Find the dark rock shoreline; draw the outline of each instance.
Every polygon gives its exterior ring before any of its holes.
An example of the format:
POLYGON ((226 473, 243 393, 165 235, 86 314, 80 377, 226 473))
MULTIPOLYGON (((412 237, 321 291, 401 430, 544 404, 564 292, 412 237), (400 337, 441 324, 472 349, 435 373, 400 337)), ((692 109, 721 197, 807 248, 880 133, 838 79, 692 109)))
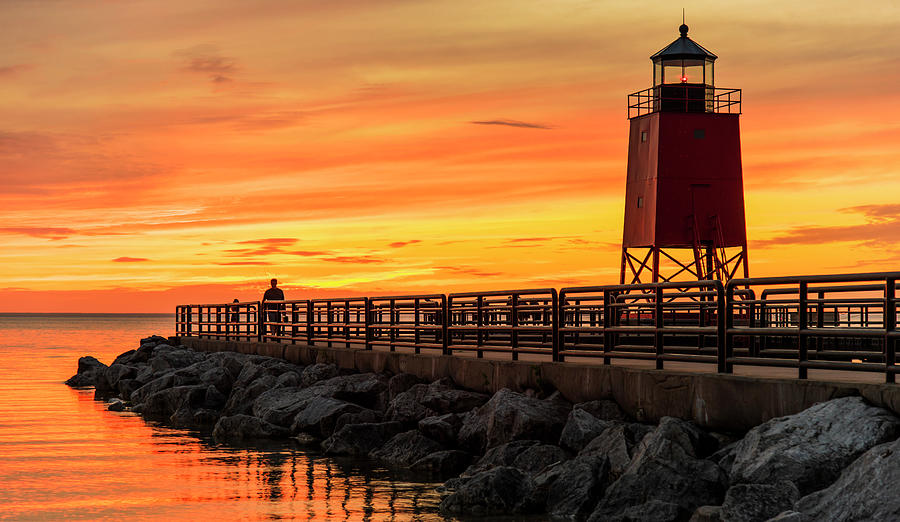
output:
POLYGON ((166 338, 154 336, 141 340, 140 348, 123 353, 108 367, 90 356, 79 359, 77 374, 65 383, 75 387, 95 387, 97 398, 109 399, 110 411, 130 411, 180 427, 211 429, 214 440, 224 444, 250 444, 268 440, 296 440, 299 444, 318 445, 325 454, 367 457, 393 467, 444 479, 441 513, 460 517, 542 514, 561 520, 622 521, 731 521, 900 520, 900 500, 893 488, 900 478, 900 419, 887 410, 869 405, 857 396, 823 402, 794 415, 773 419, 739 436, 707 432, 689 422, 667 416, 654 426, 630 420, 610 399, 572 404, 558 394, 520 393, 502 389, 491 396, 457 388, 449 379, 426 383, 409 374, 347 373, 330 364, 296 365, 278 359, 229 352, 203 353, 170 344, 166 338))

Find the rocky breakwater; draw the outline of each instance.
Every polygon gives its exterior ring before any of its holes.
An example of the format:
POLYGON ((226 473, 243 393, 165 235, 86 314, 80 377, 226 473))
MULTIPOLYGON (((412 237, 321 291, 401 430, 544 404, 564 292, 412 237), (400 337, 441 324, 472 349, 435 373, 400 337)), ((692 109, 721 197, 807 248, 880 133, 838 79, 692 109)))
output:
POLYGON ((139 348, 122 354, 108 367, 91 357, 79 359, 78 373, 66 383, 75 386, 94 386, 98 397, 108 400, 110 410, 129 410, 177 426, 212 429, 213 438, 224 444, 247 444, 275 438, 318 447, 326 454, 359 456, 444 479, 442 513, 459 517, 540 514, 563 520, 626 521, 900 520, 900 498, 892 491, 900 476, 900 420, 889 411, 868 405, 860 397, 844 397, 821 403, 795 415, 773 419, 742 434, 711 433, 683 420, 667 417, 654 426, 633 421, 610 399, 572 404, 557 393, 545 396, 501 390, 491 396, 461 389, 448 380, 424 382, 409 374, 346 373, 327 363, 301 367, 278 359, 227 352, 202 353, 169 344, 165 338, 154 336, 142 340, 139 348))

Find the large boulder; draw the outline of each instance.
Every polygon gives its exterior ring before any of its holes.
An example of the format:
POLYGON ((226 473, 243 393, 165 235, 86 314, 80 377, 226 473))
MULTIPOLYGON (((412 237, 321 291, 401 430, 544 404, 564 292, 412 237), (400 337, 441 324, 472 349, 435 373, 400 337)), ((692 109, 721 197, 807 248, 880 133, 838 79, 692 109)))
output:
POLYGON ((371 409, 379 409, 386 397, 387 381, 385 377, 371 373, 335 377, 318 383, 310 387, 288 387, 269 390, 259 395, 253 403, 252 413, 256 416, 274 424, 286 427, 291 426, 297 414, 304 410, 311 400, 319 398, 332 398, 356 404, 371 409))
POLYGON ((582 520, 591 514, 606 488, 608 472, 608 461, 604 457, 590 456, 582 456, 557 466, 558 472, 554 473, 546 488, 545 504, 547 513, 556 518, 575 519, 582 520))
POLYGON ((790 481, 782 481, 776 484, 737 484, 727 490, 720 512, 720 517, 724 520, 731 522, 761 522, 767 520, 792 507, 799 497, 799 492, 796 486, 790 481))
POLYGON ((491 448, 474 464, 462 474, 465 476, 472 476, 490 469, 503 466, 511 467, 518 457, 524 452, 534 447, 542 445, 542 442, 537 440, 517 440, 491 448))
POLYGON ((202 385, 189 385, 169 388, 150 394, 141 404, 141 413, 148 418, 167 420, 177 411, 183 408, 198 408, 203 406, 205 402, 207 387, 202 385))
POLYGON ((600 420, 625 422, 629 420, 627 416, 615 401, 607 399, 591 401, 575 404, 572 408, 576 410, 584 410, 600 420))
POLYGON ((203 354, 189 349, 172 347, 167 345, 159 345, 154 348, 153 355, 149 360, 149 364, 155 374, 160 375, 168 371, 189 367, 205 358, 203 354))
POLYGON ((607 458, 609 462, 609 471, 612 478, 617 478, 623 473, 630 463, 639 444, 647 434, 652 432, 654 428, 648 425, 633 423, 627 424, 617 423, 604 430, 600 435, 593 439, 579 452, 579 456, 602 456, 607 458))
POLYGON ((240 414, 251 414, 253 409, 253 405, 256 399, 265 392, 278 388, 277 383, 277 378, 271 375, 266 374, 258 375, 256 379, 249 383, 239 385, 235 381, 227 401, 223 409, 223 415, 229 416, 240 414))
POLYGON ((591 441, 602 433, 607 429, 613 426, 613 422, 599 419, 585 409, 574 408, 569 414, 565 425, 560 436, 559 445, 574 452, 579 452, 591 441))
POLYGON ((318 382, 327 380, 339 376, 339 369, 333 364, 317 363, 306 367, 300 375, 300 386, 305 387, 311 386, 318 382))
POLYGON ((900 499, 896 487, 900 480, 900 439, 873 447, 847 467, 836 481, 828 487, 805 496, 795 504, 794 509, 812 520, 870 520, 875 521, 900 520, 900 499))
POLYGON ((411 470, 418 472, 432 473, 441 477, 449 477, 458 475, 461 472, 471 463, 472 455, 466 452, 459 450, 445 450, 436 452, 425 456, 413 463, 410 467, 411 470))
POLYGON ((306 407, 296 415, 291 428, 292 433, 305 432, 319 438, 325 438, 331 435, 334 430, 337 419, 344 414, 357 413, 363 410, 361 406, 337 399, 326 397, 315 397, 310 399, 306 407))
POLYGON ((92 356, 79 357, 77 373, 64 383, 72 387, 85 387, 96 386, 98 378, 104 378, 107 366, 92 356))
POLYGON ((397 394, 388 404, 387 418, 411 425, 427 417, 450 413, 459 413, 466 412, 482 405, 488 400, 488 396, 484 394, 458 389, 444 381, 436 381, 430 384, 415 384, 405 391, 397 394))
POLYGON ((541 508, 530 494, 534 485, 527 475, 512 467, 499 467, 479 473, 461 484, 458 489, 442 500, 439 511, 446 515, 506 515, 533 512, 541 508))
POLYGON ((885 409, 868 405, 861 397, 845 397, 817 404, 797 414, 770 420, 750 430, 734 449, 734 460, 729 473, 732 484, 745 483, 773 484, 781 480, 791 480, 803 494, 828 486, 839 476, 842 470, 860 455, 876 445, 896 439, 900 433, 900 419, 885 409))
POLYGON ((290 434, 287 429, 272 424, 252 416, 239 414, 220 418, 216 424, 212 434, 216 442, 251 442, 264 439, 278 439, 287 438, 290 434))
POLYGON ((418 429, 426 436, 445 445, 451 446, 456 444, 457 437, 462 421, 458 414, 453 413, 449 413, 444 415, 428 417, 423 419, 418 422, 418 429))
POLYGON ((421 459, 431 454, 445 450, 441 444, 427 437, 417 430, 411 430, 396 435, 379 448, 371 452, 369 456, 398 467, 409 467, 421 459))
POLYGON ((476 410, 474 414, 467 416, 459 432, 459 442, 462 447, 476 453, 483 453, 486 449, 515 440, 534 439, 553 444, 558 442, 569 413, 571 406, 564 402, 556 400, 541 400, 502 388, 488 402, 476 410))
POLYGON ((699 505, 719 505, 724 497, 726 476, 717 464, 699 457, 710 451, 707 434, 688 422, 670 417, 664 417, 657 428, 641 442, 630 464, 619 478, 609 486, 591 518, 597 520, 614 520, 635 515, 646 516, 658 508, 653 516, 655 520, 687 519, 699 505))
POLYGON ((383 422, 380 423, 349 424, 334 432, 329 438, 322 442, 321 446, 325 454, 354 455, 360 456, 366 455, 383 445, 394 436, 403 431, 403 424, 396 422, 383 422))

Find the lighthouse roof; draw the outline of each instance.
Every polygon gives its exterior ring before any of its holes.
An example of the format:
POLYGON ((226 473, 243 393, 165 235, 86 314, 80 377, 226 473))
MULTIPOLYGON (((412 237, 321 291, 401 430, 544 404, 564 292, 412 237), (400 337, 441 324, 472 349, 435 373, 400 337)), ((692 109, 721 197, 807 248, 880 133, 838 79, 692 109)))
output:
POLYGON ((682 59, 708 60, 713 61, 718 57, 688 37, 688 26, 683 24, 679 28, 681 36, 664 48, 650 57, 655 62, 673 59, 677 60, 682 59))

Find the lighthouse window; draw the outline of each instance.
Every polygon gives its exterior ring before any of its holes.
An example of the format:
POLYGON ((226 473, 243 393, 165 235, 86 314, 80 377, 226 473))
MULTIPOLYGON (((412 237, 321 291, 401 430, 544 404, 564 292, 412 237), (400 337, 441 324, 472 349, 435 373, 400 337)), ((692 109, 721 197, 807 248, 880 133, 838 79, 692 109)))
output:
POLYGON ((641 131, 641 142, 646 142, 648 138, 648 132, 646 131, 641 131))
POLYGON ((695 139, 704 139, 705 137, 705 129, 696 129, 693 131, 693 135, 695 139))
POLYGON ((643 206, 643 199, 642 197, 638 197, 637 200, 637 208, 642 208, 643 206))

